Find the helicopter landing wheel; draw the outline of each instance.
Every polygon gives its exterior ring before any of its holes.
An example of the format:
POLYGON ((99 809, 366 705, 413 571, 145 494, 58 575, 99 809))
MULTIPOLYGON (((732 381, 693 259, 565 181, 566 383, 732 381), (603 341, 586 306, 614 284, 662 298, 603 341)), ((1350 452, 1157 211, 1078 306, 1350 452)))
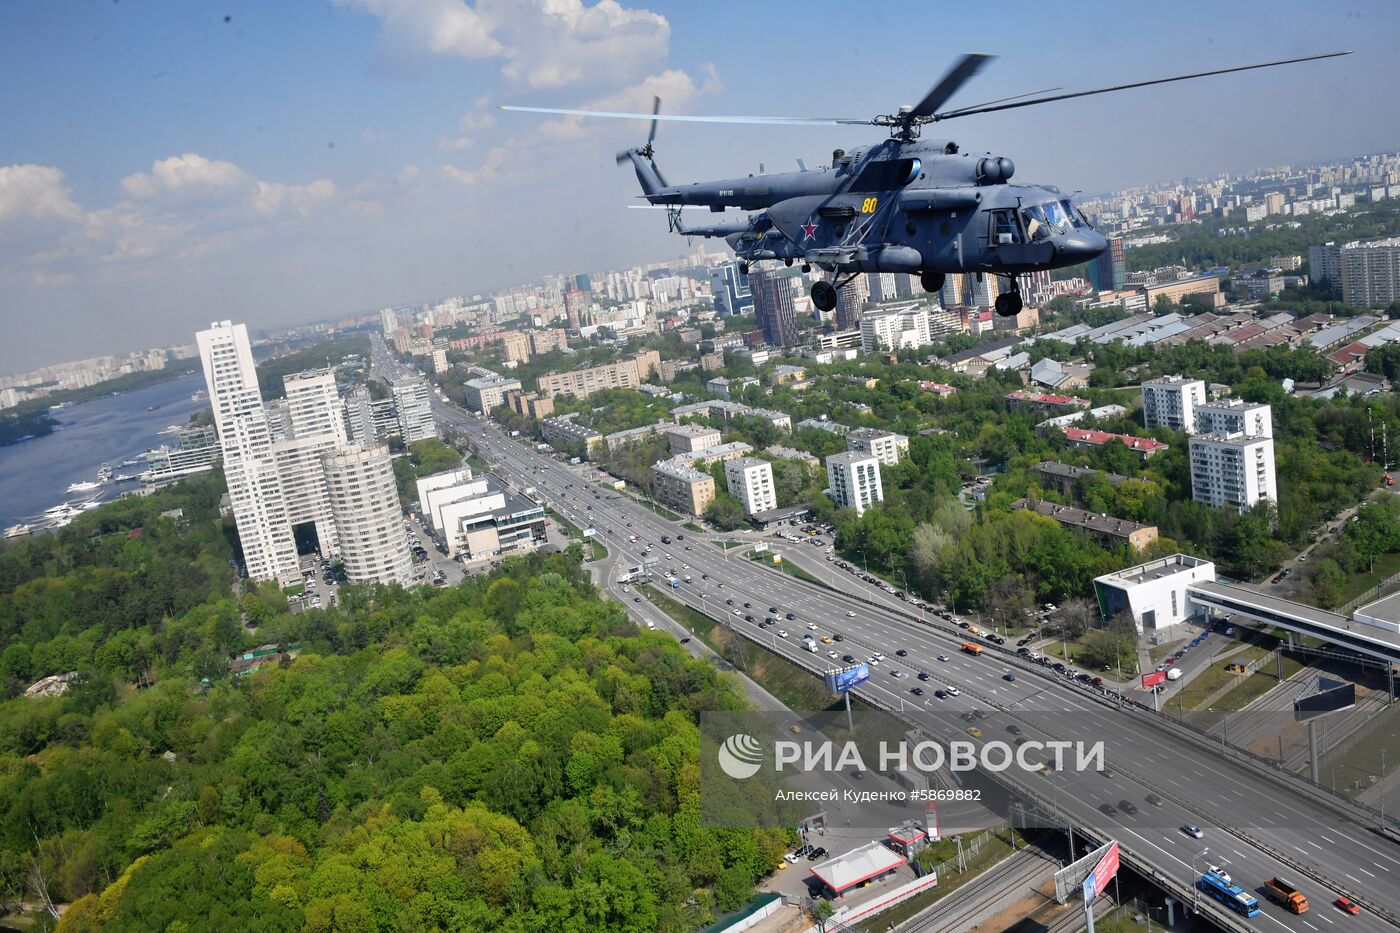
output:
POLYGON ((811 272, 811 265, 808 263, 803 263, 800 268, 800 271, 805 274, 811 272))
POLYGON ((831 283, 823 280, 813 283, 811 290, 811 297, 814 305, 820 312, 827 312, 833 310, 837 303, 837 291, 831 283))
POLYGON ((994 302, 996 313, 1001 316, 1009 317, 1018 315, 1024 307, 1022 298, 1018 290, 997 296, 994 302))
POLYGON ((785 266, 790 268, 793 264, 793 258, 787 258, 783 261, 785 266))
POLYGON ((925 292, 933 293, 941 291, 945 282, 945 274, 940 272, 926 272, 920 273, 920 282, 925 292))
POLYGON ((747 275, 749 272, 749 264, 746 262, 741 262, 739 265, 739 270, 741 274, 747 275))

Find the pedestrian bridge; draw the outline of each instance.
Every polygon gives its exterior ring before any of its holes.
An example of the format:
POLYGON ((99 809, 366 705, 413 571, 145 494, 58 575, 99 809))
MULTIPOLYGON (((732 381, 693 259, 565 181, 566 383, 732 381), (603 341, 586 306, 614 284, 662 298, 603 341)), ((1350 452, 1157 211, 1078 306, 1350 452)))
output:
POLYGON ((1187 590, 1190 600, 1201 607, 1246 618, 1324 640, 1331 644, 1386 663, 1400 663, 1400 593, 1359 608, 1351 617, 1273 596, 1237 585, 1210 581, 1189 584, 1187 590))

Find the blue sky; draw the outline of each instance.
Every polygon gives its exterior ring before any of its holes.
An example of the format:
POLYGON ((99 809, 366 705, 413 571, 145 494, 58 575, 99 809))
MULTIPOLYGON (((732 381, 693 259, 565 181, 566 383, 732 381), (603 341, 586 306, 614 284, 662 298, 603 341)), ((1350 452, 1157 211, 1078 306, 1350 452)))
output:
MULTIPOLYGON (((558 270, 595 269, 669 257, 687 249, 655 213, 625 210, 637 192, 630 172, 613 166, 612 152, 644 138, 644 124, 579 122, 496 112, 497 103, 644 109, 655 92, 671 112, 869 116, 917 100, 958 53, 983 50, 1001 56, 953 101, 966 104, 1056 85, 1071 89, 1341 48, 1358 50, 1348 59, 1158 88, 943 124, 963 148, 1010 154, 1022 178, 1090 191, 1256 166, 1400 148, 1396 88, 1400 72, 1400 5, 1392 3, 1006 3, 994 22, 983 4, 671 3, 514 0, 341 0, 322 3, 64 2, 0 4, 0 235, 0 371, 187 339, 211 319, 229 317, 263 326, 495 288, 558 270)), ((657 158, 671 180, 724 176, 824 161, 832 149, 879 137, 860 129, 727 127, 668 124, 662 126, 657 158)))

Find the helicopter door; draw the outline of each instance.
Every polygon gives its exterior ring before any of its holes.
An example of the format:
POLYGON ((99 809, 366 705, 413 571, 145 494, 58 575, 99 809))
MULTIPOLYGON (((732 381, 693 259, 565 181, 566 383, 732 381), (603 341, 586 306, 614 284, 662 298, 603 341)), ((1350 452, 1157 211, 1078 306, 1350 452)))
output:
POLYGON ((1012 209, 994 209, 988 211, 989 241, 990 248, 998 263, 1011 266, 1024 265, 1038 265, 1051 260, 1052 248, 1048 242, 1031 242, 1020 224, 1016 211, 1012 209))

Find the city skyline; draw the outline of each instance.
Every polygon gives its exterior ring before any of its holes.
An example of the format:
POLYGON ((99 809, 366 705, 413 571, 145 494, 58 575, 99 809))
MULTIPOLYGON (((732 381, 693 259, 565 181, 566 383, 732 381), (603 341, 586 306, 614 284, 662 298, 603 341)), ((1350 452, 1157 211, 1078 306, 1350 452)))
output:
MULTIPOLYGON (((655 93, 669 112, 877 113, 917 97, 961 50, 952 44, 896 77, 879 77, 874 36, 894 26, 875 15, 870 40, 853 39, 856 62, 870 61, 870 80, 833 82, 819 92, 756 94, 752 84, 782 88, 828 18, 778 9, 744 10, 744 32, 768 35, 772 53, 754 63, 741 47, 732 20, 673 4, 526 5, 508 15, 490 4, 346 0, 289 14, 264 6, 216 17, 180 7, 96 9, 83 43, 62 34, 63 16, 42 8, 0 11, 4 35, 32 37, 3 58, 8 87, 27 89, 13 104, 14 130, 0 145, 0 300, 11 312, 12 339, 0 352, 0 370, 11 371, 93 354, 115 344, 154 345, 211 317, 234 316, 256 329, 532 281, 552 270, 608 267, 678 255, 687 249, 652 213, 624 210, 637 194, 629 174, 613 169, 611 154, 643 137, 642 123, 604 125, 499 114, 494 105, 508 102, 646 109, 655 93), (253 76, 240 67, 254 45, 266 66, 253 76)), ((1053 84, 1077 87, 1335 48, 1357 48, 1349 59, 1056 105, 955 126, 964 147, 1010 153, 1027 176, 1090 190, 1390 149, 1393 102, 1347 94, 1363 81, 1383 83, 1397 67, 1383 46, 1400 12, 1379 3, 1343 12, 1292 3, 1293 14, 1260 18, 1242 10, 1208 9, 1215 31, 1249 41, 1220 43, 1182 11, 1145 12, 1089 38, 1064 30, 1072 11, 1019 13, 1027 32, 1059 31, 1088 67, 1070 68, 1047 48, 997 47, 976 29, 972 13, 915 9, 900 20, 900 30, 971 36, 966 44, 1002 54, 960 101, 970 103, 1053 84), (1162 127, 1143 132, 1143 114, 1159 114, 1162 127)), ((879 139, 878 131, 666 126, 658 142, 660 163, 673 178, 702 178, 823 161, 832 148, 879 139)))

